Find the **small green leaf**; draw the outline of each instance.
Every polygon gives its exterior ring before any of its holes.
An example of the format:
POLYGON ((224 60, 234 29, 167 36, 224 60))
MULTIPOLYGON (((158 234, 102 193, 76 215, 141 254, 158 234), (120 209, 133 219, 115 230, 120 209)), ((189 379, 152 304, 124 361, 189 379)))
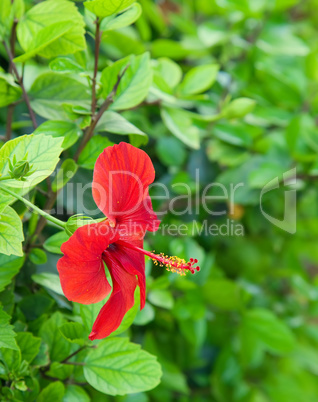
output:
POLYGON ((74 160, 72 159, 67 159, 65 160, 64 160, 54 179, 52 183, 52 189, 55 193, 56 192, 63 188, 69 180, 71 180, 77 172, 78 166, 74 160))
POLYGON ((85 49, 86 45, 84 35, 84 21, 82 16, 73 2, 56 0, 51 0, 48 2, 40 3, 31 8, 24 16, 19 23, 17 29, 17 35, 22 48, 27 52, 32 51, 36 46, 41 47, 37 53, 43 57, 49 58, 73 53, 85 49), (50 37, 50 31, 55 33, 50 37), (54 34, 56 37, 54 40, 54 34))
POLYGON ((62 244, 68 240, 69 238, 65 231, 61 231, 57 233, 48 238, 45 242, 43 246, 45 250, 51 253, 56 254, 63 254, 60 249, 62 244))
POLYGON ((30 259, 34 264, 39 265, 43 264, 47 262, 47 257, 46 252, 39 248, 33 248, 30 253, 29 256, 30 259))
POLYGON ((66 392, 63 398, 63 402, 90 402, 91 400, 87 393, 85 391, 82 387, 75 385, 67 385, 66 388, 66 392))
POLYGON ((84 372, 84 376, 91 386, 104 393, 111 395, 124 395, 128 393, 132 393, 150 390, 158 385, 162 374, 160 366, 154 356, 140 349, 140 346, 129 342, 127 338, 108 338, 99 343, 98 348, 90 350, 85 361, 84 372))
POLYGON ((182 166, 186 159, 187 153, 183 143, 179 140, 173 137, 161 137, 158 141, 156 146, 156 150, 159 158, 162 163, 167 166, 182 166))
POLYGON ((249 310, 244 314, 242 324, 242 338, 252 336, 258 340, 270 351, 280 354, 289 353, 295 346, 295 339, 293 334, 287 325, 274 315, 270 310, 260 309, 255 309, 249 310))
POLYGON ((3 107, 9 105, 14 102, 18 100, 21 96, 22 95, 22 91, 20 87, 15 83, 13 77, 9 74, 5 74, 0 72, 0 107, 3 107))
POLYGON ((88 1, 84 2, 84 6, 90 11, 97 16, 103 18, 109 16, 113 14, 117 14, 127 8, 135 2, 137 0, 114 0, 110 1, 100 0, 95 0, 91 1, 88 1))
POLYGON ((200 145, 199 129, 195 126, 192 119, 190 114, 182 109, 170 108, 162 108, 161 115, 163 120, 166 126, 177 138, 190 147, 195 149, 199 149, 200 145))
POLYGON ((62 402, 65 391, 65 388, 63 383, 59 381, 57 381, 51 383, 43 389, 37 398, 37 402, 62 402))
POLYGON ((47 366, 49 363, 49 357, 48 346, 42 341, 40 345, 39 351, 37 355, 32 362, 32 366, 37 367, 47 366))
POLYGON ((68 57, 58 57, 50 62, 49 66, 52 71, 57 72, 58 72, 79 73, 84 72, 84 68, 75 61, 68 57))
POLYGON ((100 301, 100 302, 88 305, 80 305, 80 314, 82 318, 83 322, 84 325, 90 333, 94 322, 96 319, 99 312, 105 303, 105 300, 100 301))
POLYGON ((3 254, 0 254, 0 292, 2 292, 6 286, 10 283, 13 277, 18 273, 24 262, 24 258, 23 257, 11 256, 7 256, 3 254))
POLYGON ((256 105, 256 101, 252 99, 246 98, 238 98, 229 103, 228 105, 223 108, 221 113, 224 118, 231 119, 241 118, 243 117, 249 113, 252 112, 256 105))
POLYGON ((59 329, 62 334, 69 342, 74 343, 81 345, 84 345, 87 335, 84 327, 80 323, 74 322, 70 322, 63 324, 59 329))
POLYGON ((64 294, 61 287, 59 276, 55 274, 43 272, 43 273, 36 274, 32 275, 32 280, 40 285, 52 290, 56 293, 60 295, 64 295, 64 294))
POLYGON ((99 135, 94 135, 89 141, 79 156, 78 165, 86 169, 93 169, 96 161, 98 157, 106 147, 114 145, 105 137, 103 137, 99 135))
POLYGON ((36 113, 45 118, 52 120, 62 120, 67 117, 67 116, 61 105, 66 104, 88 107, 90 103, 91 95, 88 87, 79 81, 66 75, 52 72, 48 72, 38 76, 32 86, 29 93, 32 98, 31 104, 36 113))
POLYGON ((217 77, 219 69, 219 65, 215 64, 207 65, 209 64, 195 67, 188 72, 185 76, 184 80, 180 85, 180 91, 182 95, 190 96, 191 95, 199 94, 208 90, 214 83, 217 77))
POLYGON ((49 46, 55 42, 56 42, 71 30, 74 24, 70 21, 63 24, 59 22, 43 28, 39 31, 37 36, 36 36, 34 41, 27 51, 22 55, 13 59, 15 63, 24 63, 29 59, 33 57, 46 51, 49 46))
POLYGON ((17 213, 11 207, 7 206, 0 214, 0 253, 7 255, 23 256, 22 243, 24 239, 21 220, 17 213))
POLYGON ((9 324, 10 318, 8 314, 3 311, 3 307, 1 305, 0 307, 0 347, 3 348, 7 348, 15 350, 20 350, 17 346, 15 338, 16 336, 15 332, 13 331, 13 327, 9 324))
POLYGON ((62 143, 62 138, 54 138, 50 136, 40 135, 25 135, 7 142, 0 150, 0 173, 3 175, 8 175, 10 167, 9 161, 12 162, 14 154, 17 161, 22 160, 24 157, 32 167, 32 173, 27 176, 24 181, 20 181, 14 179, 2 181, 0 184, 11 187, 20 188, 22 193, 26 193, 29 189, 45 179, 47 177, 53 172, 59 160, 59 156, 62 151, 61 145, 62 143))
POLYGON ((168 290, 155 289, 148 293, 148 300, 154 305, 163 308, 168 309, 172 309, 174 304, 174 300, 171 294, 168 290))
MULTIPOLYGON (((46 374, 51 377, 56 378, 60 380, 64 380, 70 377, 73 371, 74 367, 71 365, 63 364, 58 362, 54 362, 50 365, 50 369, 49 369, 46 374)), ((63 397, 63 402, 64 402, 64 398, 63 397)))
POLYGON ((132 55, 124 59, 119 60, 112 65, 104 69, 102 73, 101 80, 103 87, 103 96, 106 98, 112 91, 118 79, 118 76, 127 65, 128 67, 120 81, 111 109, 116 110, 122 110, 129 109, 138 105, 145 99, 148 94, 152 79, 152 73, 149 53, 145 53, 139 56, 132 55))
POLYGON ((155 311, 153 307, 150 303, 146 302, 145 306, 142 310, 138 312, 135 318, 133 323, 136 325, 140 325, 141 326, 145 325, 154 320, 155 316, 155 311))
POLYGON ((154 69, 156 73, 156 77, 160 80, 164 80, 165 85, 169 87, 170 89, 174 89, 180 82, 182 78, 182 70, 179 64, 168 58, 162 57, 164 58, 159 58, 154 66, 154 69))
POLYGON ((107 35, 107 31, 119 29, 130 25, 134 23, 140 16, 142 12, 142 9, 140 5, 141 4, 135 3, 133 5, 126 10, 120 14, 116 16, 112 15, 103 19, 100 27, 101 31, 105 32, 105 38, 107 35))
POLYGON ((11 28, 13 21, 14 16, 12 10, 11 0, 2 0, 0 3, 0 39, 1 41, 10 36, 11 30, 11 28))
POLYGON ((253 135, 246 129, 245 125, 237 124, 237 125, 226 123, 219 123, 214 125, 212 132, 213 136, 229 144, 241 147, 250 147, 253 143, 253 135))
POLYGON ((66 322, 60 312, 56 312, 43 324, 40 330, 40 335, 44 341, 48 344, 50 353, 51 361, 61 361, 67 357, 70 353, 71 344, 64 338, 58 328, 66 322))
POLYGON ((21 352, 21 358, 29 363, 33 363, 32 362, 38 354, 40 350, 41 340, 40 338, 33 336, 33 334, 28 332, 18 332, 17 335, 16 340, 21 352))
POLYGON ((101 118, 98 123, 96 129, 98 131, 103 131, 112 133, 116 134, 127 135, 134 134, 144 136, 148 136, 139 129, 118 113, 111 111, 106 111, 101 118))
POLYGON ((82 132, 80 128, 74 123, 66 121, 51 120, 43 123, 34 131, 33 135, 43 134, 57 138, 64 138, 62 145, 63 150, 67 149, 76 143, 80 136, 82 132))

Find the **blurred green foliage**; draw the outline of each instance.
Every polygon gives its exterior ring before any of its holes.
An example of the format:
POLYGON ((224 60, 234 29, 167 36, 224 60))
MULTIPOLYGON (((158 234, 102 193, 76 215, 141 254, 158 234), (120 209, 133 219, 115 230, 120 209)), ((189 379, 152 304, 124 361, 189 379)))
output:
MULTIPOLYGON (((178 277, 147 262, 147 303, 145 309, 137 313, 138 303, 127 315, 117 336, 102 342, 105 353, 118 342, 123 350, 129 347, 125 336, 142 345, 143 351, 134 350, 135 354, 148 352, 158 357, 163 373, 160 385, 148 392, 119 396, 106 396, 111 388, 87 385, 82 366, 62 364, 63 360, 81 346, 100 306, 81 306, 70 303, 63 297, 55 270, 61 246, 68 236, 48 225, 24 257, 0 255, 0 372, 2 400, 33 401, 106 401, 281 402, 318 401, 318 281, 318 207, 317 203, 318 145, 317 111, 318 89, 317 0, 140 0, 138 5, 128 0, 121 9, 100 7, 104 0, 94 0, 86 9, 80 0, 72 4, 61 0, 57 15, 63 19, 53 27, 55 14, 46 8, 46 18, 32 15, 32 7, 51 5, 58 1, 15 0, 15 15, 5 14, 6 0, 0 4, 0 38, 9 40, 14 18, 18 20, 16 55, 20 74, 24 63, 24 83, 39 125, 34 132, 25 103, 21 102, 22 89, 13 77, 6 50, 0 45, 0 129, 4 141, 12 102, 16 102, 12 127, 12 138, 31 132, 63 138, 63 164, 69 167, 70 175, 56 174, 53 182, 55 193, 68 182, 74 186, 91 182, 93 165, 103 148, 124 140, 141 147, 150 155, 156 169, 156 182, 168 186, 168 198, 158 185, 151 190, 155 211, 165 211, 172 199, 174 211, 162 215, 162 227, 183 227, 183 236, 162 230, 147 237, 149 247, 166 254, 199 259, 201 272, 192 276, 178 277), (94 16, 91 11, 103 18, 97 81, 98 106, 109 95, 123 66, 129 64, 110 109, 106 111, 96 127, 93 136, 75 161, 82 130, 90 126, 91 80, 94 63, 94 16), (260 210, 279 220, 284 218, 286 191, 291 190, 283 175, 295 168, 297 178, 297 230, 285 230, 271 223, 260 210), (208 189, 207 195, 222 197, 209 199, 208 210, 202 204, 202 193, 210 183, 221 183, 231 195, 232 186, 240 185, 230 200, 218 187, 208 189), (179 216, 186 207, 183 196, 189 193, 179 183, 185 183, 190 187, 191 210, 179 216), (260 198, 263 187, 276 178, 280 186, 260 198), (34 39, 39 28, 35 20, 40 17, 42 33, 34 39), (216 225, 213 233, 205 233, 205 226, 216 225), (64 40, 57 46, 53 46, 58 37, 64 40), (18 334, 14 341, 13 330, 18 334)), ((85 191, 83 199, 76 199, 76 191, 60 193, 57 198, 58 216, 63 220, 94 206, 90 191, 85 191)), ((12 207, 23 218, 25 237, 28 243, 38 226, 38 218, 18 202, 12 207)), ((36 205, 45 206, 46 183, 42 182, 30 195, 36 205)), ((85 372, 95 357, 93 350, 78 353, 75 362, 86 362, 85 372)))

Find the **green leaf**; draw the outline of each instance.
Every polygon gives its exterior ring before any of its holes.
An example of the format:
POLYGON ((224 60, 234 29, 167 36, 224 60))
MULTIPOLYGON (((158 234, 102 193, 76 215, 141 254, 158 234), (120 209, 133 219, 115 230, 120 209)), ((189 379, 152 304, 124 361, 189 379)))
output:
POLYGON ((289 26, 279 25, 276 26, 270 25, 270 27, 264 30, 261 35, 256 44, 261 50, 269 54, 274 55, 283 55, 306 56, 310 52, 310 48, 304 41, 293 34, 289 26), (277 40, 278 37, 281 40, 277 40))
POLYGON ((100 302, 88 305, 80 305, 80 314, 82 318, 84 326, 85 326, 87 330, 91 332, 92 327, 94 322, 96 319, 99 312, 105 303, 105 300, 100 301, 100 302))
POLYGON ((151 304, 147 302, 146 302, 145 306, 142 310, 138 312, 135 318, 133 323, 136 325, 141 325, 141 326, 145 325, 154 320, 155 316, 155 311, 151 304))
POLYGON ((85 49, 86 45, 84 35, 84 21, 75 4, 69 1, 53 0, 35 5, 29 10, 20 21, 17 28, 17 35, 20 43, 25 52, 31 52, 37 50, 35 54, 48 58, 69 54, 85 49))
POLYGON ((26 155, 26 159, 32 167, 33 173, 25 177, 24 181, 19 181, 14 179, 6 180, 0 183, 0 185, 18 188, 22 189, 21 193, 26 193, 29 189, 45 179, 47 177, 53 172, 59 160, 59 156, 62 151, 61 145, 62 143, 62 138, 52 138, 51 136, 39 135, 25 135, 19 137, 4 144, 0 151, 0 173, 3 175, 8 175, 10 166, 9 164, 9 160, 13 161, 13 156, 15 155, 17 161, 22 160, 26 155))
POLYGON ((199 66, 192 69, 185 75, 184 79, 179 88, 182 95, 190 96, 191 95, 199 94, 208 90, 213 85, 216 80, 219 69, 219 65, 215 64, 205 65, 199 66))
POLYGON ((69 57, 58 57, 50 62, 49 66, 52 71, 57 72, 80 73, 85 71, 83 67, 75 61, 73 60, 69 57))
POLYGON ((229 144, 242 147, 250 147, 253 142, 253 136, 245 126, 240 124, 237 125, 225 123, 219 123, 214 126, 212 132, 213 136, 218 138, 223 141, 229 144))
POLYGON ((43 272, 44 273, 40 273, 32 275, 32 280, 40 285, 52 290, 56 293, 60 295, 64 295, 64 294, 61 287, 59 276, 55 274, 43 272))
POLYGON ((33 334, 28 332, 18 332, 17 335, 16 340, 21 352, 21 358, 29 363, 33 363, 32 362, 38 354, 40 350, 41 340, 40 338, 33 336, 33 334))
POLYGON ((67 183, 67 182, 73 178, 77 171, 78 167, 77 163, 72 159, 67 159, 65 160, 64 160, 54 179, 52 183, 52 189, 55 193, 56 192, 63 188, 67 183))
POLYGON ((295 339, 293 334, 287 325, 275 316, 270 310, 260 309, 253 309, 246 312, 243 317, 242 326, 242 338, 252 335, 261 342, 270 351, 280 354, 288 353, 293 350, 295 343, 295 339))
POLYGON ((39 248, 32 248, 32 249, 29 255, 30 259, 34 264, 39 265, 43 264, 47 262, 47 257, 46 252, 39 248))
MULTIPOLYGON (((22 55, 13 59, 15 63, 24 63, 29 59, 46 51, 48 47, 61 38, 66 34, 69 33, 73 26, 73 22, 67 22, 63 24, 62 25, 60 22, 53 24, 43 28, 39 32, 31 46, 29 47, 27 52, 22 55)), ((46 57, 52 57, 51 55, 46 57)))
POLYGON ((65 388, 63 383, 59 381, 55 381, 57 382, 53 382, 43 389, 37 398, 37 402, 62 402, 65 391, 65 388))
MULTIPOLYGON (((51 377, 56 378, 60 380, 64 380, 70 377, 73 372, 74 366, 60 363, 58 362, 53 362, 50 366, 49 370, 46 374, 51 377)), ((64 402, 64 397, 63 400, 64 402)))
POLYGON ((181 60, 188 56, 190 53, 191 55, 191 50, 185 48, 182 43, 168 39, 158 39, 152 42, 152 54, 154 58, 165 57, 172 58, 170 59, 177 60, 181 60))
POLYGON ((286 130, 286 139, 288 147, 292 155, 296 160, 303 161, 312 161, 316 160, 317 152, 318 148, 317 133, 317 128, 315 123, 311 117, 307 114, 301 114, 298 116, 293 118, 290 122, 286 130))
POLYGON ((167 290, 157 289, 155 289, 150 292, 149 291, 148 300, 154 305, 162 308, 169 309, 173 308, 174 302, 174 300, 170 292, 167 290))
POLYGON ((113 145, 106 137, 103 137, 99 135, 96 135, 92 137, 84 148, 79 157, 78 164, 82 167, 86 169, 93 169, 96 161, 98 157, 103 151, 106 147, 113 145))
POLYGON ((67 385, 65 394, 63 398, 63 402, 90 402, 91 400, 90 398, 83 388, 79 386, 75 385, 67 385))
POLYGON ((156 78, 161 81, 163 80, 166 86, 170 87, 170 90, 175 88, 180 82, 182 78, 182 70, 179 64, 168 58, 163 57, 158 59, 154 65, 155 76, 154 79, 154 83, 156 83, 156 78))
POLYGON ((4 362, 6 367, 7 367, 9 372, 13 372, 19 374, 22 368, 22 372, 24 367, 27 366, 27 362, 23 362, 21 366, 21 354, 20 349, 14 350, 10 348, 1 348, 0 351, 0 359, 4 362))
POLYGON ((199 129, 195 126, 192 119, 190 114, 182 109, 170 108, 166 108, 161 109, 161 115, 164 122, 166 126, 177 138, 190 147, 195 149, 199 149, 200 145, 199 129))
POLYGON ((256 105, 256 101, 252 99, 246 98, 238 98, 229 103, 229 104, 222 109, 222 116, 228 119, 232 119, 241 118, 248 114, 248 113, 252 112, 256 105))
POLYGON ((75 123, 65 121, 61 121, 51 120, 52 121, 47 121, 42 124, 34 131, 33 135, 43 134, 57 138, 63 138, 62 148, 65 150, 75 144, 81 135, 82 131, 75 123))
POLYGON ((67 357, 70 353, 71 344, 64 338, 58 328, 66 322, 60 312, 56 312, 43 324, 40 330, 40 335, 44 341, 48 344, 50 353, 51 361, 61 361, 67 357))
POLYGON ((111 395, 124 395, 128 393, 132 393, 150 390, 158 385, 162 374, 160 366, 154 356, 140 349, 140 346, 129 342, 127 338, 108 338, 99 343, 98 348, 91 350, 86 357, 84 369, 84 375, 89 384, 101 392, 111 395))
POLYGON ((50 360, 49 357, 48 346, 42 341, 40 345, 39 351, 37 355, 34 359, 32 363, 32 366, 39 367, 46 366, 48 365, 50 360))
POLYGON ((22 91, 19 85, 18 85, 14 82, 14 78, 9 74, 5 74, 0 72, 0 107, 3 107, 9 105, 14 102, 21 98, 21 94, 22 96, 22 91))
POLYGON ((90 11, 98 17, 103 18, 109 16, 113 14, 117 14, 123 10, 127 8, 135 2, 137 0, 114 0, 110 1, 100 0, 94 0, 92 1, 88 1, 84 2, 84 6, 90 11))
POLYGON ((39 292, 38 293, 29 295, 23 298, 19 303, 19 307, 26 318, 31 321, 40 318, 40 316, 48 312, 51 308, 54 303, 53 299, 39 292))
POLYGON ((2 292, 6 286, 10 283, 13 277, 18 273, 24 262, 24 258, 22 257, 12 256, 8 256, 1 254, 0 255, 0 292, 2 292))
POLYGON ((120 81, 111 109, 116 110, 120 110, 129 109, 138 105, 147 97, 152 80, 152 73, 149 53, 145 53, 139 56, 132 55, 124 59, 119 60, 112 65, 104 69, 101 76, 101 82, 103 86, 103 96, 106 98, 112 91, 117 81, 119 75, 128 64, 128 67, 120 81))
POLYGON ((44 249, 49 252, 55 254, 63 254, 60 249, 62 244, 68 240, 69 238, 65 231, 61 231, 53 235, 46 240, 43 245, 44 249))
POLYGON ((167 166, 182 166, 186 159, 187 154, 184 146, 181 141, 173 137, 163 137, 158 140, 156 147, 156 150, 159 158, 162 163, 167 166))
POLYGON ((13 16, 12 9, 11 0, 2 0, 0 3, 0 40, 2 40, 10 36, 11 27, 13 22, 14 14, 13 16))
POLYGON ((91 96, 90 92, 87 86, 80 82, 66 75, 52 72, 48 72, 38 76, 31 88, 29 93, 32 98, 31 104, 36 113, 45 118, 53 120, 62 120, 67 117, 66 113, 63 110, 62 105, 66 104, 89 107, 91 96))
POLYGON ((85 343, 86 339, 86 332, 84 327, 80 323, 74 322, 69 322, 64 324, 59 328, 59 329, 62 334, 69 342, 78 344, 82 346, 85 343))
POLYGON ((13 332, 13 327, 9 324, 10 318, 8 314, 3 311, 3 307, 1 305, 0 308, 0 347, 2 348, 6 348, 15 350, 19 350, 15 340, 16 335, 14 331, 13 332))
POLYGON ((134 23, 140 16, 142 12, 142 9, 139 3, 135 3, 126 10, 120 14, 116 16, 112 15, 103 19, 100 27, 101 31, 106 32, 104 35, 107 39, 107 31, 119 29, 130 25, 134 23))
POLYGON ((11 207, 7 206, 0 214, 0 253, 7 255, 23 256, 22 243, 24 239, 22 224, 21 220, 17 213, 11 207))
POLYGON ((142 145, 148 143, 148 136, 143 132, 118 113, 111 111, 106 111, 98 123, 96 129, 98 131, 103 131, 121 135, 129 135, 130 141, 131 143, 137 142, 136 146, 138 147, 138 144, 142 145))
POLYGON ((135 135, 148 136, 139 129, 118 113, 111 111, 106 111, 101 118, 98 123, 96 127, 97 131, 103 131, 112 133, 117 134, 126 135, 135 134, 135 135))

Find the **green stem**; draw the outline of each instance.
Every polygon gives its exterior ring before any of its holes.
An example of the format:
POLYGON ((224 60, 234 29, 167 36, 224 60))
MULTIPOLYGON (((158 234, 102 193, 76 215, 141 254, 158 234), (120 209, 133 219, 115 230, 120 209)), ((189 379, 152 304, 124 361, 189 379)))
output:
POLYGON ((8 189, 7 187, 1 187, 1 191, 7 192, 9 194, 21 201, 26 205, 28 206, 45 218, 55 224, 65 229, 66 223, 52 216, 39 208, 32 203, 21 196, 8 189))
POLYGON ((1 176, 0 179, 0 181, 12 179, 12 177, 8 176, 1 176))

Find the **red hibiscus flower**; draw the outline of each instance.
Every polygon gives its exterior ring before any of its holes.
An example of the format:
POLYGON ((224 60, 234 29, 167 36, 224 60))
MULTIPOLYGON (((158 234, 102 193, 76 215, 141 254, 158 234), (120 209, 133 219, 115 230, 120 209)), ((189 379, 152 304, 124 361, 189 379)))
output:
POLYGON ((154 181, 155 173, 151 160, 145 152, 126 143, 121 144, 106 148, 97 160, 94 171, 93 188, 93 197, 98 207, 107 217, 106 221, 86 225, 78 228, 68 241, 63 244, 61 248, 64 255, 58 262, 57 266, 63 291, 68 300, 84 304, 96 303, 104 299, 112 292, 110 297, 100 311, 89 336, 91 340, 105 338, 118 328, 125 314, 134 304, 134 294, 137 284, 140 288, 140 308, 145 306, 145 264, 144 255, 148 256, 156 262, 166 266, 169 270, 183 274, 187 271, 195 272, 200 267, 194 267, 198 260, 191 259, 187 262, 176 257, 168 257, 151 253, 143 249, 143 239, 146 231, 157 231, 160 222, 153 210, 147 187, 154 181), (105 264, 108 269, 112 280, 112 288, 108 282, 105 271, 105 264))

